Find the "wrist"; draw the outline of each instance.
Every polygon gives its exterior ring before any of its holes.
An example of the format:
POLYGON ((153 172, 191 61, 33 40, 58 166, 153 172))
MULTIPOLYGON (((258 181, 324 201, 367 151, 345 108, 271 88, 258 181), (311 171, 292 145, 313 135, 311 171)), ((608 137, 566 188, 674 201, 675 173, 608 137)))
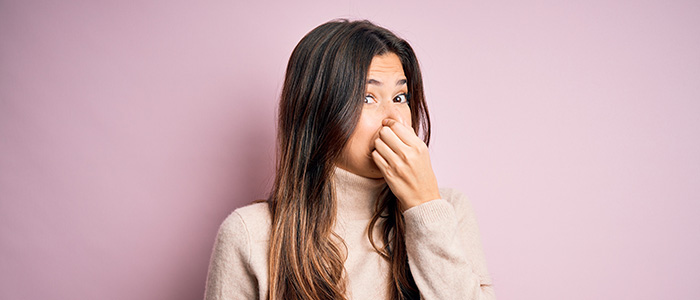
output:
POLYGON ((435 193, 431 193, 426 196, 419 197, 411 199, 407 199, 406 201, 401 201, 403 200, 399 199, 399 209, 403 212, 409 209, 422 204, 435 200, 441 199, 439 192, 433 192, 435 193))

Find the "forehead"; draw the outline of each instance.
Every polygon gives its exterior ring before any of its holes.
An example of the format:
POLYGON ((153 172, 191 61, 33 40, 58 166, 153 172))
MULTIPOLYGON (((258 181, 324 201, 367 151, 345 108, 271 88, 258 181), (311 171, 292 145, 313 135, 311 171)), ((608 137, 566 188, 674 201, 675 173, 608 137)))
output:
POLYGON ((376 76, 381 77, 405 77, 400 59, 396 54, 392 53, 388 53, 376 56, 372 59, 368 73, 368 77, 371 79, 376 76))

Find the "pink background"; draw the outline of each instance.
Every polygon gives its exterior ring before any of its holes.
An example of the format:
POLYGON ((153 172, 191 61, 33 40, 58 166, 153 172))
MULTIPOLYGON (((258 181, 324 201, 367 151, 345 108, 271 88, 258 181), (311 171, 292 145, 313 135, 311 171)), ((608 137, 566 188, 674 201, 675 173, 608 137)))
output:
POLYGON ((283 3, 214 1, 2 1, 0 12, 0 299, 201 299, 209 258, 218 225, 231 210, 265 196, 273 172, 275 108, 288 55, 305 32, 335 17, 368 18, 411 41, 423 66, 429 105, 435 123, 431 157, 441 185, 455 187, 469 195, 476 210, 489 267, 499 299, 700 299, 700 131, 700 1, 473 1, 460 4, 417 2, 364 1, 283 3))

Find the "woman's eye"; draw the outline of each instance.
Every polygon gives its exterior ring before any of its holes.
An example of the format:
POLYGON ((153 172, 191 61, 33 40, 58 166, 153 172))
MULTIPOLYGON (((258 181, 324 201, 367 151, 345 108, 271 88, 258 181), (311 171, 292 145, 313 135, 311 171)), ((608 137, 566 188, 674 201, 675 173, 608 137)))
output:
POLYGON ((371 95, 366 95, 364 99, 364 103, 370 104, 376 102, 373 96, 371 95))
POLYGON ((407 94, 405 93, 403 93, 398 95, 394 98, 394 102, 401 103, 406 103, 407 101, 407 94))

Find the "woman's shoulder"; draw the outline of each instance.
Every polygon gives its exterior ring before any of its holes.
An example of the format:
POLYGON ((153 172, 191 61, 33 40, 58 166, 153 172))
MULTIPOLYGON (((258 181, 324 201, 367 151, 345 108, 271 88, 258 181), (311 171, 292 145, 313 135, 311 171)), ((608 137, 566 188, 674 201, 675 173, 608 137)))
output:
POLYGON ((254 203, 236 209, 225 218, 220 227, 220 231, 233 235, 244 235, 249 237, 253 240, 257 240, 262 237, 266 238, 270 227, 270 214, 267 203, 254 203))
POLYGON ((266 221, 269 225, 270 216, 269 207, 266 202, 258 202, 250 204, 237 208, 232 212, 239 215, 244 221, 253 222, 264 222, 266 221))
POLYGON ((266 238, 265 233, 269 228, 269 213, 267 213, 267 203, 256 203, 239 208, 229 213, 220 225, 211 256, 205 292, 205 299, 224 299, 243 297, 251 300, 258 292, 256 286, 257 280, 251 270, 265 269, 260 264, 266 253, 264 242, 260 244, 261 238, 266 238))

